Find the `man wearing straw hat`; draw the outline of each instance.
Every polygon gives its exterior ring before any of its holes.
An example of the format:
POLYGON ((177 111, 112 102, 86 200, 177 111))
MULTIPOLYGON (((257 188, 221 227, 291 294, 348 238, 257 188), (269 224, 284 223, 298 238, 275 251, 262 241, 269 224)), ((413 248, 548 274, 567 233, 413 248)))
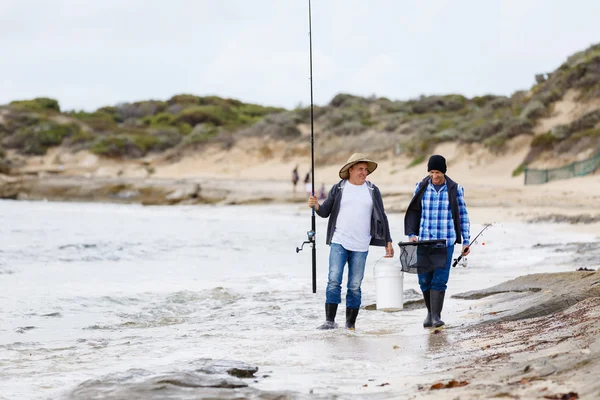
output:
POLYGON ((314 207, 316 214, 324 218, 329 217, 326 240, 326 244, 330 245, 329 270, 325 307, 326 321, 318 329, 336 329, 335 318, 338 306, 341 302, 341 287, 344 268, 348 263, 348 278, 346 298, 346 328, 353 331, 361 302, 361 288, 369 245, 386 247, 385 257, 393 257, 394 253, 388 221, 384 208, 381 194, 378 187, 365 179, 377 168, 377 163, 356 152, 348 160, 339 172, 340 181, 331 188, 326 199, 320 204, 315 196, 309 197, 308 203, 309 207, 314 207))
POLYGON ((427 169, 429 174, 416 186, 415 192, 405 214, 405 234, 409 236, 410 241, 441 239, 446 240, 447 254, 445 266, 426 273, 418 273, 418 280, 428 312, 422 326, 437 328, 445 324, 441 317, 453 253, 455 244, 462 244, 462 253, 464 257, 469 253, 470 233, 470 224, 465 201, 463 187, 455 182, 446 175, 447 167, 445 158, 440 155, 433 155, 428 159, 427 169))

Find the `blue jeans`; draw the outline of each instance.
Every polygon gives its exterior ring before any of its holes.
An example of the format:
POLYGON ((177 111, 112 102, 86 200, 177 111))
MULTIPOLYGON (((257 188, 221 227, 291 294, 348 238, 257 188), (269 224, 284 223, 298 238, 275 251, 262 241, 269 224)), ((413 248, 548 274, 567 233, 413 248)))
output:
POLYGON ((345 249, 342 245, 335 243, 331 243, 330 247, 328 284, 326 290, 326 303, 337 304, 341 304, 341 287, 344 268, 348 262, 348 278, 346 300, 346 306, 349 308, 359 308, 361 304, 361 284, 363 279, 368 251, 364 252, 350 251, 345 249))
POLYGON ((449 279, 450 270, 452 261, 452 257, 454 249, 454 245, 447 247, 447 255, 446 264, 444 268, 438 268, 431 272, 420 274, 418 274, 418 281, 422 292, 430 290, 445 291, 447 287, 447 283, 449 279))

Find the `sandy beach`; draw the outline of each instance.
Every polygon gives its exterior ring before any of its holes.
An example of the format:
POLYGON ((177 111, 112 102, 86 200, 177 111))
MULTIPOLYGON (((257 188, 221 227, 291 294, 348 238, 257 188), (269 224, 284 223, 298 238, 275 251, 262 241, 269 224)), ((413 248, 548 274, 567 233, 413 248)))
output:
MULTIPOLYGON (((272 156, 266 157, 259 152, 260 143, 253 139, 243 139, 233 148, 225 151, 218 145, 205 147, 200 151, 189 152, 173 160, 168 154, 151 156, 141 160, 119 161, 101 158, 85 151, 72 154, 67 150, 53 149, 44 157, 29 157, 19 172, 22 176, 38 177, 40 181, 76 177, 87 179, 91 182, 100 178, 117 183, 121 180, 143 182, 182 183, 196 183, 200 185, 200 195, 217 204, 277 203, 304 202, 307 197, 302 180, 310 170, 310 153, 280 158, 272 156), (291 180, 291 172, 297 165, 301 179, 294 192, 291 180)), ((462 146, 452 143, 439 145, 435 151, 447 159, 448 175, 464 187, 467 204, 475 222, 500 220, 528 222, 537 218, 564 222, 581 221, 584 230, 593 231, 588 225, 599 221, 600 209, 596 206, 600 198, 600 173, 537 185, 524 185, 523 173, 513 178, 512 173, 527 154, 530 136, 514 138, 502 154, 494 154, 479 145, 462 146)), ((384 197, 386 209, 390 212, 404 212, 416 185, 427 174, 425 161, 410 167, 413 158, 396 154, 391 150, 380 154, 366 154, 379 163, 377 170, 368 179, 378 185, 384 197)), ((339 180, 338 171, 350 154, 324 165, 317 158, 315 162, 315 190, 318 191, 323 184, 327 191, 339 180)), ((269 144, 274 153, 286 147, 284 143, 269 144)), ((549 167, 549 162, 538 161, 537 168, 549 167)))
MULTIPOLYGON (((514 320, 494 321, 494 316, 515 314, 524 301, 538 304, 538 292, 559 292, 565 282, 557 277, 544 280, 528 280, 520 290, 507 289, 488 297, 477 299, 468 309, 456 310, 467 322, 439 334, 431 333, 431 344, 440 348, 439 355, 449 365, 443 372, 421 377, 410 384, 417 389, 408 399, 476 399, 499 398, 530 399, 600 399, 600 387, 594 377, 600 372, 600 341, 598 321, 600 317, 599 282, 600 252, 597 247, 582 250, 596 256, 585 265, 589 272, 574 272, 566 280, 581 285, 583 276, 588 285, 578 286, 578 292, 562 292, 556 295, 570 299, 566 306, 541 315, 524 314, 514 320), (448 339, 452 342, 452 350, 444 351, 448 339)), ((161 196, 189 192, 190 185, 196 188, 195 199, 202 198, 219 205, 234 205, 296 203, 300 211, 308 196, 300 182, 294 192, 291 182, 291 170, 298 165, 301 178, 308 172, 310 160, 306 155, 279 159, 259 156, 255 143, 237 145, 232 151, 222 151, 218 147, 187 155, 175 161, 160 157, 133 162, 104 160, 88 153, 69 154, 52 151, 46 157, 30 158, 20 172, 46 184, 76 181, 67 185, 85 187, 104 180, 107 186, 125 182, 138 188, 144 185, 158 188, 161 196)), ((527 138, 516 138, 507 153, 496 155, 476 146, 465 148, 450 143, 439 146, 435 153, 444 155, 448 162, 448 175, 465 187, 466 200, 472 224, 497 223, 547 223, 554 230, 564 233, 565 245, 573 233, 590 234, 600 238, 600 174, 537 185, 524 186, 522 174, 513 178, 512 173, 527 151, 527 138)), ((381 188, 387 212, 402 215, 417 184, 426 174, 425 162, 408 168, 411 159, 390 153, 368 155, 380 164, 369 179, 381 188)), ((338 181, 338 170, 345 160, 327 165, 317 165, 315 171, 315 188, 324 186, 328 189, 338 181)), ((395 242, 403 239, 401 226, 392 227, 395 242)), ((132 200, 121 196, 120 201, 132 200)), ((33 190, 29 198, 36 198, 33 190)))

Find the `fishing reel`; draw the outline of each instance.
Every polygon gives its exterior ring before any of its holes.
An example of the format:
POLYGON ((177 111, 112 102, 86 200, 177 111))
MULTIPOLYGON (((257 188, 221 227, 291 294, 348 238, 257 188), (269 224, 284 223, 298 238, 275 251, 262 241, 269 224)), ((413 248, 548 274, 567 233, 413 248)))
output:
POLYGON ((452 267, 456 267, 460 262, 460 266, 467 267, 467 257, 466 257, 461 254, 459 257, 454 259, 453 262, 452 267))
POLYGON ((300 248, 296 247, 296 252, 298 253, 303 250, 303 248, 305 244, 309 244, 312 246, 313 241, 314 243, 315 232, 312 230, 307 232, 308 240, 303 242, 300 248))

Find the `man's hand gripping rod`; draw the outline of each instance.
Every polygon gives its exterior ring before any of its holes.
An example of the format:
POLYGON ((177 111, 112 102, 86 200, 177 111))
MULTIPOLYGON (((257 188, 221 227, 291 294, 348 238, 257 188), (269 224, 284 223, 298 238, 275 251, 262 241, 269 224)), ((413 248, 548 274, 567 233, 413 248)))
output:
MULTIPOLYGON (((487 224, 477 235, 472 241, 470 245, 466 247, 467 249, 471 247, 471 246, 483 232, 484 231, 490 226, 493 224, 487 224)), ((454 259, 454 261, 452 265, 452 267, 456 267, 456 266, 461 259, 462 259, 464 250, 462 251, 458 258, 454 259)))

